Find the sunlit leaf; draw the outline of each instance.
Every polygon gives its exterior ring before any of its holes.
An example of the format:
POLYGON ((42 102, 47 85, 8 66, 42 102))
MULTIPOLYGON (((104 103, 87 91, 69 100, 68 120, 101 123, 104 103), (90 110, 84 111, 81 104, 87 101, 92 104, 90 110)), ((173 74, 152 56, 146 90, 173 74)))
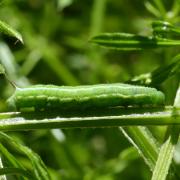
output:
POLYGON ((35 176, 37 180, 49 180, 51 179, 48 172, 46 167, 39 156, 29 148, 20 144, 19 142, 7 135, 1 132, 0 135, 0 137, 4 139, 12 146, 17 150, 19 151, 28 157, 32 164, 33 168, 34 176, 35 176))
POLYGON ((22 44, 23 42, 23 40, 21 35, 18 31, 14 30, 11 26, 6 23, 2 21, 0 21, 0 32, 7 35, 15 38, 21 42, 22 44))
POLYGON ((96 36, 91 39, 90 41, 94 43, 102 46, 108 48, 118 50, 139 50, 151 48, 167 47, 176 46, 180 46, 180 41, 176 40, 162 39, 158 38, 158 39, 151 37, 142 36, 138 35, 123 33, 105 33, 96 36))

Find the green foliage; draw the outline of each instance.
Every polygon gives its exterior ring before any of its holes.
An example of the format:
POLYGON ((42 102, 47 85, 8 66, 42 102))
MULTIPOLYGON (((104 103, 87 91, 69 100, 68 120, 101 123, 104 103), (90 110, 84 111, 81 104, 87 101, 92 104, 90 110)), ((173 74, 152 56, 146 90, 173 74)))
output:
POLYGON ((72 4, 73 0, 57 0, 57 5, 59 10, 62 10, 66 7, 72 4))
POLYGON ((180 70, 180 55, 178 55, 174 57, 169 64, 165 64, 164 66, 159 67, 153 71, 149 73, 138 75, 140 76, 136 76, 132 79, 128 81, 128 83, 133 84, 138 84, 150 86, 155 86, 161 83, 169 78, 170 78, 174 75, 179 74, 180 70))
POLYGON ((106 34, 99 35, 92 38, 91 42, 93 42, 99 45, 113 49, 118 50, 140 50, 149 48, 168 47, 174 46, 178 46, 180 45, 180 41, 158 38, 147 37, 138 35, 123 33, 104 33, 106 34))
POLYGON ((180 112, 180 90, 178 86, 180 81, 180 71, 179 48, 180 42, 179 35, 180 31, 179 24, 180 0, 162 0, 142 1, 138 0, 128 1, 104 0, 82 1, 78 0, 34 1, 5 0, 1 4, 0 21, 0 62, 4 68, 0 68, 0 73, 4 74, 6 70, 6 77, 12 81, 19 87, 25 87, 36 84, 77 85, 83 84, 115 83, 120 82, 155 87, 165 93, 166 101, 164 105, 159 107, 150 106, 146 107, 123 107, 102 109, 70 111, 56 110, 52 111, 10 112, 7 107, 6 100, 14 93, 14 88, 1 76, 0 83, 0 131, 14 131, 12 132, 0 133, 0 174, 2 179, 13 179, 21 180, 30 179, 77 180, 82 179, 87 180, 152 179, 160 180, 169 179, 180 179, 178 153, 175 147, 179 136, 180 112), (25 43, 15 43, 14 38, 20 41, 25 43), (174 150, 177 155, 173 157, 174 150), (98 45, 103 46, 107 48, 98 47, 98 45))
POLYGON ((0 74, 5 74, 5 70, 3 66, 0 64, 0 74))
MULTIPOLYGON (((0 134, 0 138, 5 140, 6 142, 10 143, 13 147, 14 148, 18 151, 19 151, 24 154, 28 157, 32 164, 32 170, 31 174, 30 172, 26 174, 27 171, 24 171, 25 176, 26 176, 31 179, 44 180, 49 180, 50 178, 46 168, 44 164, 41 160, 39 156, 30 149, 27 147, 22 145, 15 140, 10 137, 7 135, 1 132, 0 134)), ((6 156, 5 157, 11 161, 11 157, 9 157, 9 153, 5 153, 4 155, 3 153, 1 154, 6 156)), ((18 173, 18 167, 17 169, 12 169, 14 170, 10 172, 12 173, 18 173)), ((19 173, 21 173, 22 174, 20 170, 19 173)), ((1 147, 3 147, 2 144, 1 147)), ((17 161, 16 164, 18 164, 17 161)), ((3 152, 5 151, 0 151, 3 152)), ((5 152, 7 152, 6 150, 5 152)), ((5 170, 4 172, 6 172, 5 170)))
POLYGON ((23 43, 23 40, 21 34, 9 26, 9 25, 2 21, 0 21, 0 32, 9 36, 15 37, 16 39, 23 43))

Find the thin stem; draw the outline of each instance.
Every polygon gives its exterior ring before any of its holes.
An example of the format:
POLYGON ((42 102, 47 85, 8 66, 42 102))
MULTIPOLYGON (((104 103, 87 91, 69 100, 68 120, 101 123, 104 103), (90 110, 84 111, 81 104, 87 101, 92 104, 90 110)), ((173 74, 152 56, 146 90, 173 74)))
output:
POLYGON ((108 127, 127 126, 140 125, 144 126, 153 125, 167 125, 180 124, 180 110, 178 109, 176 113, 172 119, 172 109, 166 109, 163 111, 157 111, 151 112, 149 111, 137 113, 137 109, 133 111, 131 108, 131 114, 129 109, 123 108, 123 114, 115 114, 115 112, 110 113, 106 115, 102 114, 87 115, 81 116, 68 116, 70 117, 60 115, 52 117, 49 113, 42 112, 38 114, 37 112, 33 114, 27 113, 28 114, 18 112, 12 113, 6 113, 0 114, 0 130, 7 130, 5 131, 14 130, 20 130, 39 129, 43 129, 64 128, 78 128, 82 127, 86 128, 99 127, 108 127))

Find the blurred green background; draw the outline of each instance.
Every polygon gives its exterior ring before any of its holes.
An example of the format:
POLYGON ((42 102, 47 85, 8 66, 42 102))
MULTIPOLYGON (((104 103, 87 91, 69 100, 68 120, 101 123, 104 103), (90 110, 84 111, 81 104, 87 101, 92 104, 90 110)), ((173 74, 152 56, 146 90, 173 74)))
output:
MULTIPOLYGON (((1 35, 0 48, 0 61, 5 67, 8 75, 11 80, 21 87, 25 87, 31 84, 45 84, 68 85, 89 84, 122 82, 128 80, 134 76, 139 74, 146 73, 171 60, 179 51, 175 48, 139 51, 133 52, 124 52, 112 51, 96 46, 88 42, 91 37, 102 32, 123 32, 147 35, 151 35, 151 22, 154 20, 167 20, 172 23, 178 24, 179 9, 177 1, 163 0, 166 11, 159 10, 159 14, 155 16, 146 8, 151 1, 133 0, 25 0, 3 0, 0 4, 0 19, 6 22, 21 33, 24 40, 24 45, 14 39, 1 35)), ((81 179, 88 180, 95 179, 100 180, 129 179, 149 179, 151 174, 148 168, 120 131, 116 128, 102 129, 51 130, 53 131, 42 130, 32 131, 22 133, 8 133, 19 138, 25 144, 31 148, 40 155, 50 171, 54 179, 72 180, 81 179)), ((172 104, 176 92, 178 75, 165 82, 161 88, 167 96, 166 101, 167 104, 172 104)), ((1 100, 0 105, 1 111, 6 111, 5 100, 12 94, 14 90, 6 80, 1 77, 0 82, 1 100)), ((29 163, 22 157, 18 158, 24 163, 29 163)))

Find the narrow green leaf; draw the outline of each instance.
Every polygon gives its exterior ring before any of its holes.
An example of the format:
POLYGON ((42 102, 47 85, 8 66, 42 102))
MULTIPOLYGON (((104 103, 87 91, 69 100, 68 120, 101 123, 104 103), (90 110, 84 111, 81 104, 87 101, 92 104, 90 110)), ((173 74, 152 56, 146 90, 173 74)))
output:
POLYGON ((146 9, 155 16, 158 17, 162 16, 161 15, 159 11, 156 7, 153 6, 155 5, 151 5, 153 4, 148 1, 146 1, 145 4, 146 9))
POLYGON ((15 38, 21 42, 22 44, 23 42, 23 40, 21 34, 15 30, 10 26, 4 22, 2 21, 0 21, 0 32, 7 35, 15 38))
POLYGON ((26 171, 22 169, 16 168, 0 168, 0 175, 8 175, 10 174, 14 175, 18 175, 18 174, 22 176, 22 175, 28 178, 28 179, 32 179, 34 177, 30 176, 32 175, 30 174, 26 171))
POLYGON ((173 11, 173 18, 179 17, 178 16, 180 10, 179 1, 180 0, 174 0, 171 10, 172 13, 173 11))
POLYGON ((167 47, 180 46, 180 40, 161 39, 159 38, 149 37, 131 34, 123 33, 105 33, 96 36, 91 39, 90 42, 112 49, 121 50, 140 50, 150 48, 152 48, 167 47))
MULTIPOLYGON (((156 164, 154 171, 153 170, 152 180, 165 180, 168 174, 170 166, 172 162, 173 155, 176 143, 177 143, 179 136, 179 126, 175 126, 175 125, 173 126, 169 126, 168 128, 168 132, 169 130, 168 136, 165 141, 161 147, 160 151, 156 164)), ((174 109, 172 113, 172 120, 175 119, 176 119, 177 113, 177 109, 175 109, 180 107, 180 85, 179 83, 179 88, 177 92, 174 104, 174 109)))
MULTIPOLYGON (((153 33, 154 35, 158 37, 163 37, 167 38, 169 34, 170 35, 173 35, 180 36, 180 28, 175 26, 174 26, 168 22, 164 21, 155 21, 152 23, 153 33)), ((177 37, 176 38, 177 40, 177 37)))
POLYGON ((49 180, 51 179, 49 175, 46 167, 39 156, 30 149, 27 147, 20 144, 20 143, 9 136, 1 132, 0 133, 0 137, 4 139, 11 145, 16 149, 20 151, 20 152, 24 154, 28 157, 32 164, 33 168, 34 175, 37 180, 49 180))
POLYGON ((178 128, 174 126, 170 127, 172 128, 169 136, 165 141, 163 145, 161 147, 159 154, 154 171, 153 170, 152 180, 165 180, 168 174, 170 166, 172 162, 173 152, 174 154, 174 149, 178 139, 179 135, 179 128, 177 129, 178 128))
POLYGON ((14 157, 11 153, 9 153, 7 149, 1 144, 0 145, 0 152, 4 157, 5 159, 6 157, 6 162, 12 166, 14 167, 23 168, 23 166, 21 166, 21 165, 14 157))
POLYGON ((149 73, 138 75, 140 76, 135 76, 135 77, 128 81, 127 82, 127 83, 139 85, 155 86, 160 84, 162 83, 169 78, 180 73, 180 54, 176 56, 175 56, 170 63, 163 66, 159 67, 153 71, 149 73))
POLYGON ((165 18, 166 14, 166 10, 164 6, 164 2, 163 4, 162 0, 154 0, 154 3, 161 13, 161 16, 165 18))
POLYGON ((159 146, 157 142, 151 133, 148 129, 149 128, 144 127, 140 127, 136 126, 138 127, 120 127, 121 130, 125 136, 130 142, 138 151, 141 156, 142 156, 146 163, 153 172, 154 166, 155 168, 155 163, 158 156, 159 146))
MULTIPOLYGON (((5 160, 7 162, 5 163, 12 167, 16 168, 21 169, 24 171, 25 171, 25 169, 15 157, 1 144, 0 145, 0 153, 5 160)), ((18 180, 26 180, 26 177, 25 179, 23 176, 18 178, 20 179, 18 180)))

